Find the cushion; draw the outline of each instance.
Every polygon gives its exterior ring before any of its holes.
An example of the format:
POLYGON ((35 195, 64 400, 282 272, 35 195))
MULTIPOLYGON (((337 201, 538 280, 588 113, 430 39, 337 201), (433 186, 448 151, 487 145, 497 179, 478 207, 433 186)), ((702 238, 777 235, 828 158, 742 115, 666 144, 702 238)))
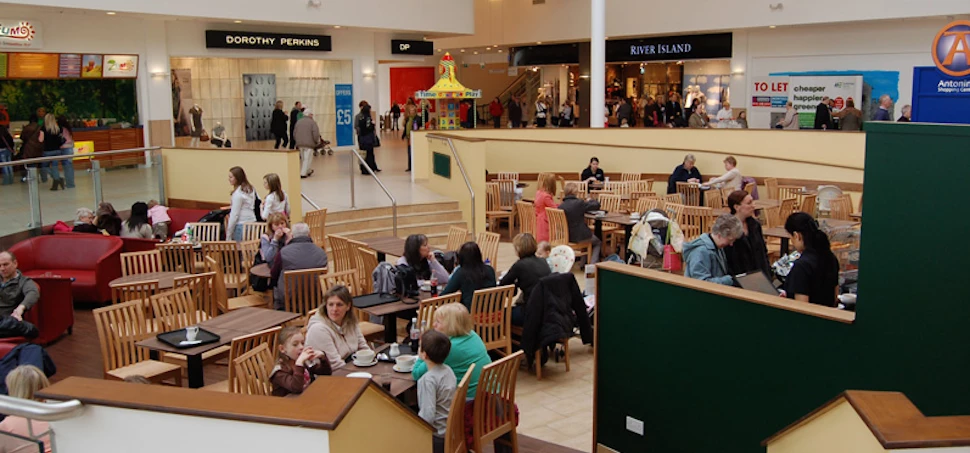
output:
POLYGON ((100 258, 111 253, 121 240, 116 237, 108 237, 89 234, 85 235, 75 234, 60 234, 58 235, 41 236, 30 239, 30 252, 33 256, 33 264, 30 269, 74 269, 93 270, 100 258))

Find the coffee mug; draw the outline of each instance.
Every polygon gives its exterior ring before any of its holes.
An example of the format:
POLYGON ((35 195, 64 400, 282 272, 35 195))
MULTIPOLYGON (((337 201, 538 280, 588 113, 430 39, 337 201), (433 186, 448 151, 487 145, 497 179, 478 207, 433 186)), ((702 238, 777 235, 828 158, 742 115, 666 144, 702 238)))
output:
POLYGON ((416 361, 416 356, 412 355, 401 355, 396 358, 396 363, 399 368, 405 369, 413 367, 416 361))
POLYGON ((354 361, 360 363, 368 364, 373 362, 375 357, 375 352, 372 350, 361 350, 353 355, 354 361))
POLYGON ((195 341, 197 338, 199 331, 199 327, 197 326, 186 327, 186 341, 195 341))

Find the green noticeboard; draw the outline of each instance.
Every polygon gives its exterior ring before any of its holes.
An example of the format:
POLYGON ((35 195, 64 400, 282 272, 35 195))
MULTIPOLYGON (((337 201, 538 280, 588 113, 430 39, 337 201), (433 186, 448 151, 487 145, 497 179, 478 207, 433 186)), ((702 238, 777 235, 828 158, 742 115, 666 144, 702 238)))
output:
POLYGON ((446 155, 435 152, 433 154, 433 173, 444 178, 451 179, 451 157, 446 155))

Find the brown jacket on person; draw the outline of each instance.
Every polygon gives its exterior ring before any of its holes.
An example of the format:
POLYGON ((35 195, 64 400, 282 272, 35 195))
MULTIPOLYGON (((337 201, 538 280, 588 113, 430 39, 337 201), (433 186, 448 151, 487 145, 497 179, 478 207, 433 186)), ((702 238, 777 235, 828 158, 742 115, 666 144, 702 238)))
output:
POLYGON ((317 375, 331 375, 332 371, 329 362, 325 356, 319 359, 314 365, 308 368, 295 365, 295 361, 287 357, 278 359, 277 365, 272 370, 270 379, 273 387, 272 392, 272 396, 285 396, 289 394, 301 394, 313 381, 317 375))
POLYGON ((35 123, 25 125, 21 133, 21 139, 23 143, 22 148, 23 158, 38 158, 43 156, 44 147, 43 143, 40 139, 41 127, 35 123))

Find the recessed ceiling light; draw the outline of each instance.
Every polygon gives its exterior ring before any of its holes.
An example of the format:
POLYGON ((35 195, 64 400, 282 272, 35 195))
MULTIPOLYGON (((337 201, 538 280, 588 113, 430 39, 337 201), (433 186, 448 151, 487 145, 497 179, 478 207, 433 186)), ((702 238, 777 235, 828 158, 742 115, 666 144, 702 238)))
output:
POLYGON ((118 13, 111 11, 105 13, 108 15, 115 15, 118 13))
POLYGON ((539 41, 535 43, 538 45, 541 45, 542 43, 543 42, 539 41))
POLYGON ((499 49, 498 52, 501 53, 504 51, 501 49, 499 49))
POLYGON ((441 49, 437 49, 436 52, 440 52, 443 50, 441 49))
POLYGON ((339 29, 343 27, 339 25, 335 25, 334 27, 335 29, 339 29))
POLYGON ((475 56, 476 55, 480 53, 477 51, 474 52, 475 56))
POLYGON ((774 29, 777 27, 774 25, 769 26, 770 29, 774 29))
POLYGON ((244 21, 239 20, 235 20, 234 23, 239 24, 240 24, 244 21))
POLYGON ((463 53, 465 52, 465 49, 460 49, 460 52, 463 53))

